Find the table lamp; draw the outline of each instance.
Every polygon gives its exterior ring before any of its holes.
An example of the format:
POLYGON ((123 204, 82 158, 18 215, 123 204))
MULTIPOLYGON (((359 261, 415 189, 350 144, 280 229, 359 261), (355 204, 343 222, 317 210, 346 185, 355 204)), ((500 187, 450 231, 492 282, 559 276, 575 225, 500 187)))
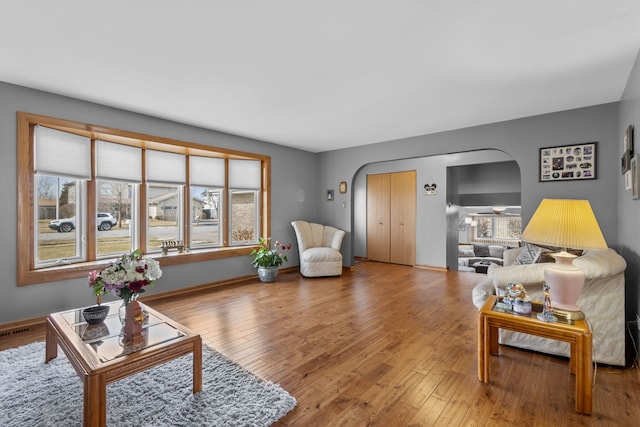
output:
MULTIPOLYGON (((545 267, 544 276, 549 289, 551 305, 555 314, 573 320, 584 318, 580 308, 576 303, 584 285, 585 278, 584 273, 573 265, 573 261, 577 256, 567 252, 567 248, 580 249, 606 249, 607 245, 588 200, 555 199, 543 199, 521 236, 523 241, 540 245, 559 247, 562 251, 550 255, 557 261, 545 267)), ((552 316, 547 316, 546 320, 553 321, 552 316)))

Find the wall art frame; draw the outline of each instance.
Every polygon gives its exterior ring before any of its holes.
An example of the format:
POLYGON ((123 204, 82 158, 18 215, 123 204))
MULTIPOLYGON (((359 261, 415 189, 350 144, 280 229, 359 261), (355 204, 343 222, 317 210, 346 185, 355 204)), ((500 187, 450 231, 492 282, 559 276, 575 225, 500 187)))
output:
POLYGON ((634 126, 632 125, 628 125, 623 140, 623 151, 627 152, 628 151, 632 157, 635 153, 634 152, 634 126))
POLYGON ((630 165, 632 199, 640 199, 640 178, 638 168, 638 155, 634 155, 631 160, 630 165))
POLYGON ((591 180, 597 178, 597 142, 590 142, 579 144, 571 144, 552 147, 546 147, 540 148, 539 155, 539 182, 552 182, 578 180, 591 180))
POLYGON ((623 153, 621 161, 621 168, 622 174, 627 173, 630 169, 630 164, 631 160, 634 155, 634 125, 629 125, 626 130, 623 139, 623 153))

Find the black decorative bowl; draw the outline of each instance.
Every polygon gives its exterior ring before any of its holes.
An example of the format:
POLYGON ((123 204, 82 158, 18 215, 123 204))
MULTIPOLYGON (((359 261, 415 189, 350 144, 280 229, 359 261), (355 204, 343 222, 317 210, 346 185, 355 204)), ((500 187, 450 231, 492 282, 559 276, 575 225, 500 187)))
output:
POLYGON ((109 312, 109 305, 97 305, 95 306, 89 307, 83 310, 82 314, 86 322, 90 325, 94 325, 102 323, 106 318, 109 312))

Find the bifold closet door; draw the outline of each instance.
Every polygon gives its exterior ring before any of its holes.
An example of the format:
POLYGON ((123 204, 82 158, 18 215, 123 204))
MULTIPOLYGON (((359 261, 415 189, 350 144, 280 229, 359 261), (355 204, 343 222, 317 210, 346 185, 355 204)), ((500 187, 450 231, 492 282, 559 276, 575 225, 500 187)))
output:
POLYGON ((391 192, 390 215, 390 262, 398 264, 415 265, 416 239, 415 240, 416 226, 416 171, 408 171, 390 174, 390 188, 391 192))
POLYGON ((373 261, 390 262, 390 178, 389 174, 374 174, 367 176, 367 259, 373 261))
POLYGON ((415 255, 416 197, 416 171, 412 171, 367 175, 367 260, 410 265, 415 265, 415 255))

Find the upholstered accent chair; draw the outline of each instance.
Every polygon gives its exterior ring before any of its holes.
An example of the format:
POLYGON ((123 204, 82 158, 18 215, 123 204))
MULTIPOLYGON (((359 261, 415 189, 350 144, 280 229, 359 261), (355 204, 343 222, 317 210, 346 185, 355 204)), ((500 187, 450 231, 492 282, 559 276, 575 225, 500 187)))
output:
POLYGON ((292 224, 296 234, 298 246, 300 263, 300 273, 306 277, 338 276, 342 274, 342 262, 343 258, 340 251, 345 232, 337 228, 325 225, 303 221, 293 221, 292 224))

